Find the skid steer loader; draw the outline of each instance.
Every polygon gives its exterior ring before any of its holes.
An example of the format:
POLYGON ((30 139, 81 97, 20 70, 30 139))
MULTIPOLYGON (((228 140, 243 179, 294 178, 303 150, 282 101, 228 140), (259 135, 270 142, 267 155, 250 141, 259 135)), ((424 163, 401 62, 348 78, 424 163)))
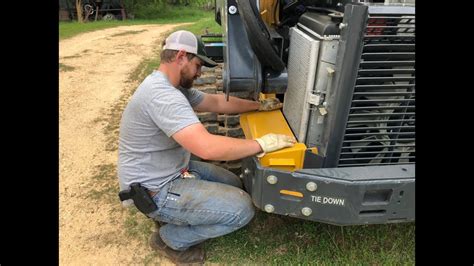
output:
POLYGON ((267 212, 337 225, 351 225, 408 222, 415 220, 415 1, 279 0, 216 0, 215 19, 223 28, 223 86, 226 94, 233 92, 251 92, 254 98, 277 97, 283 102, 282 110, 267 112, 254 112, 241 115, 240 122, 246 138, 253 139, 269 133, 292 134, 299 142, 293 147, 270 153, 261 158, 252 157, 242 160, 242 178, 255 206, 267 212))

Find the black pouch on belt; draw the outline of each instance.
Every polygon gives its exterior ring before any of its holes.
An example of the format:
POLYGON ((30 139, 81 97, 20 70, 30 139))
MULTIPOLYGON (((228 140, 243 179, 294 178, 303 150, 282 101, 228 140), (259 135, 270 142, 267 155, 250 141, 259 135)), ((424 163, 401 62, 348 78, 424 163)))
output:
POLYGON ((132 199, 134 203, 138 210, 145 214, 145 215, 154 211, 158 209, 156 203, 155 203, 145 187, 144 187, 139 183, 133 183, 130 185, 130 189, 121 191, 119 192, 119 196, 121 201, 132 199))

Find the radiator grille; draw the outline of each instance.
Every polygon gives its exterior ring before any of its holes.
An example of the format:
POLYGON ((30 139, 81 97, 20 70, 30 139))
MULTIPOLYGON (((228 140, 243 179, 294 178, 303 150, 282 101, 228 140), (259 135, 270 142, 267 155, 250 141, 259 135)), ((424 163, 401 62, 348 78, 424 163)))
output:
POLYGON ((309 92, 313 89, 319 51, 320 42, 311 38, 300 30, 296 28, 291 28, 292 33, 291 38, 291 50, 289 51, 288 68, 288 85, 283 104, 283 112, 292 130, 299 142, 304 142, 308 123, 309 109, 306 98, 309 92))
POLYGON ((379 14, 375 15, 369 15, 364 37, 362 54, 350 109, 338 163, 340 167, 349 166, 382 165, 415 163, 415 16, 411 15, 379 14))

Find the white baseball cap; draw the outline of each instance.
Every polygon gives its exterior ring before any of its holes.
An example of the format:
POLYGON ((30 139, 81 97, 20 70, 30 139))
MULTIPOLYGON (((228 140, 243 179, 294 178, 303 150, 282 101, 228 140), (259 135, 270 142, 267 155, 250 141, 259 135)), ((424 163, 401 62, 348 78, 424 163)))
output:
POLYGON ((195 55, 203 61, 203 65, 207 67, 214 67, 218 64, 206 56, 207 55, 204 49, 204 45, 201 39, 195 36, 192 32, 181 30, 173 33, 169 35, 166 39, 163 49, 174 50, 184 50, 187 52, 195 55))

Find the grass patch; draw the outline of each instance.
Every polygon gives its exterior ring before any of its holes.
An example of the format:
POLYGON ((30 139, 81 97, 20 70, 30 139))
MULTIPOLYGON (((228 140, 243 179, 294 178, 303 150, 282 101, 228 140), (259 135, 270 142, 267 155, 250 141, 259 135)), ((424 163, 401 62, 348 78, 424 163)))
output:
POLYGON ((62 57, 64 59, 68 59, 77 58, 81 57, 78 55, 74 55, 70 56, 66 56, 62 57))
POLYGON ((87 192, 86 197, 95 200, 103 200, 109 203, 113 204, 117 203, 118 194, 119 190, 117 182, 117 168, 116 164, 102 164, 95 167, 93 176, 91 178, 90 183, 88 187, 93 188, 87 192))
POLYGON ((187 30, 192 32, 197 35, 202 35, 206 33, 206 29, 209 33, 218 33, 218 34, 222 33, 222 31, 221 26, 217 24, 214 20, 214 16, 210 18, 204 18, 197 21, 191 25, 181 26, 182 27, 177 27, 176 30, 187 30))
POLYGON ((165 22, 172 21, 179 19, 183 21, 190 19, 190 21, 195 21, 206 16, 210 13, 214 14, 214 11, 206 11, 201 8, 192 5, 186 6, 172 6, 165 4, 155 4, 151 3, 148 5, 143 5, 134 11, 136 19, 152 19, 165 22))
POLYGON ((115 164, 105 164, 97 166, 96 165, 96 170, 94 176, 91 178, 97 181, 105 181, 114 179, 116 175, 116 168, 115 164))
POLYGON ((137 34, 143 32, 147 30, 141 30, 139 31, 128 31, 112 35, 111 36, 111 37, 115 37, 129 35, 137 34))
MULTIPOLYGON (((196 7, 187 8, 183 7, 168 8, 165 12, 156 13, 159 15, 154 19, 139 19, 120 21, 122 20, 102 21, 80 23, 76 21, 68 22, 59 22, 59 39, 61 40, 75 36, 82 33, 120 26, 142 25, 147 24, 165 24, 191 22, 194 23, 202 19, 206 19, 214 21, 214 11, 205 11, 196 7)), ((214 24, 218 24, 214 22, 214 24)))
POLYGON ((94 188, 88 192, 87 197, 94 200, 104 200, 108 202, 109 203, 114 203, 116 202, 118 198, 118 194, 119 190, 117 186, 113 185, 107 185, 103 187, 98 189, 94 188))
POLYGON ((406 265, 414 264, 415 259, 414 248, 414 224, 398 224, 376 225, 342 227, 275 215, 267 214, 258 210, 254 220, 246 227, 234 233, 218 238, 210 240, 207 246, 209 262, 237 264, 271 264, 284 265, 288 264, 359 265, 406 265))
POLYGON ((59 70, 62 71, 71 71, 75 69, 75 67, 69 66, 62 63, 59 63, 59 70))
POLYGON ((133 92, 129 92, 122 95, 118 101, 107 111, 107 115, 106 119, 94 121, 99 122, 105 121, 105 125, 103 128, 103 132, 106 137, 106 144, 105 151, 116 151, 118 148, 118 140, 120 124, 122 113, 126 105, 129 98, 133 92))
MULTIPOLYGON (((151 57, 144 60, 133 70, 129 76, 127 81, 131 83, 136 82, 140 82, 155 69, 159 66, 160 62, 160 59, 159 54, 161 51, 161 43, 159 46, 158 44, 154 46, 157 47, 154 51, 154 56, 151 57)), ((164 35, 168 35, 168 33, 161 35, 161 37, 164 37, 164 35)))
POLYGON ((154 226, 154 222, 146 217, 141 213, 134 208, 128 208, 128 215, 125 221, 125 229, 127 236, 143 241, 147 242, 149 237, 153 230, 154 226))

